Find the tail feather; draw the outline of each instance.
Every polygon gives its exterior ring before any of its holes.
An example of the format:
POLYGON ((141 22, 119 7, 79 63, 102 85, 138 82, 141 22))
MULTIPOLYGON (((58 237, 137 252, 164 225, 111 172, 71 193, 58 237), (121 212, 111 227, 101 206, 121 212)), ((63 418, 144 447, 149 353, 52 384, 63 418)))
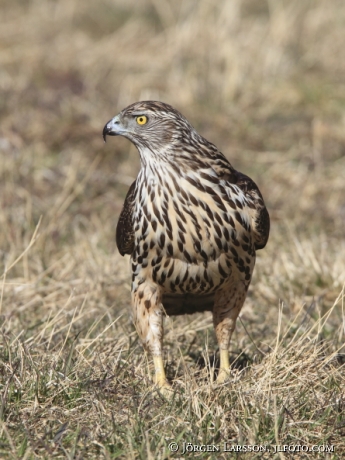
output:
POLYGON ((198 312, 213 311, 214 299, 215 294, 214 293, 202 295, 186 294, 180 294, 168 293, 163 295, 162 303, 167 315, 171 316, 176 315, 192 314, 198 312))

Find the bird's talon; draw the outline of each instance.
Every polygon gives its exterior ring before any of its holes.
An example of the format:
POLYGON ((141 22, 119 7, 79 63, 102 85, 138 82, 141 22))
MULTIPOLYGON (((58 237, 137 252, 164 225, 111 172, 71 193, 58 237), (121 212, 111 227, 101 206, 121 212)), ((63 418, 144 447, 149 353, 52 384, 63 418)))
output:
POLYGON ((166 380, 163 382, 156 382, 157 390, 158 388, 159 393, 163 395, 164 397, 169 398, 173 395, 173 389, 171 385, 166 380))
POLYGON ((218 384, 222 384, 229 380, 230 376, 230 368, 229 370, 225 369, 220 369, 219 373, 217 377, 216 382, 218 384))

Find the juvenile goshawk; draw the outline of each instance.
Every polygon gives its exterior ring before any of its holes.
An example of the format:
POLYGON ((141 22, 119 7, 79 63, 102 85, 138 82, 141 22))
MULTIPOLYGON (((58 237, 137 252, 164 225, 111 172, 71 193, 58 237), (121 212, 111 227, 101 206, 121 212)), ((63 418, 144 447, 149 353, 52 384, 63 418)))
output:
POLYGON ((220 366, 217 382, 224 382, 229 374, 229 344, 236 320, 244 302, 255 264, 256 250, 264 248, 268 240, 270 223, 268 213, 257 185, 247 176, 235 170, 215 145, 203 138, 179 112, 169 105, 161 102, 147 101, 133 104, 123 110, 106 124, 103 131, 103 137, 121 135, 130 140, 138 149, 141 162, 141 168, 137 178, 129 189, 118 223, 116 233, 117 246, 121 255, 129 254, 131 258, 132 282, 131 291, 134 323, 143 344, 153 355, 156 382, 161 389, 169 389, 162 360, 163 314, 176 315, 210 310, 213 314, 213 320, 220 351, 220 366))

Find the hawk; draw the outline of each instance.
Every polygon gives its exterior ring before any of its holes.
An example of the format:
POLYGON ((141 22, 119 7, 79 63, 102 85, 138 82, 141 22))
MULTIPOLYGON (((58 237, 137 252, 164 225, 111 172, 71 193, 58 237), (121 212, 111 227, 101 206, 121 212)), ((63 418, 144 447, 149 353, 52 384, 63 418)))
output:
POLYGON ((212 311, 215 331, 220 351, 220 368, 216 382, 223 383, 230 373, 229 348, 231 336, 235 328, 236 320, 243 305, 253 272, 257 250, 264 248, 268 240, 270 224, 269 215, 258 187, 251 178, 235 170, 218 148, 199 134, 182 114, 166 103, 154 101, 142 101, 128 106, 106 124, 103 130, 103 137, 121 135, 130 140, 139 151, 141 166, 138 176, 129 189, 116 229, 116 242, 121 255, 130 254, 132 278, 131 291, 134 324, 144 346, 152 353, 155 367, 155 382, 163 391, 171 388, 166 378, 162 357, 163 325, 163 314, 178 315, 206 311, 212 311))

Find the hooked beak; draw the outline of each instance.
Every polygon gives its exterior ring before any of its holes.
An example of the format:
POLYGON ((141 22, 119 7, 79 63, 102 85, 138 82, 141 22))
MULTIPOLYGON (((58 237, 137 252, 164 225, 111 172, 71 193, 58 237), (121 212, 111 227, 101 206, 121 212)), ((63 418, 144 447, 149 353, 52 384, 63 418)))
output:
POLYGON ((121 135, 125 133, 126 132, 121 123, 119 118, 119 114, 112 119, 108 122, 106 124, 103 129, 103 138, 105 143, 106 141, 106 136, 108 135, 112 136, 121 135))

